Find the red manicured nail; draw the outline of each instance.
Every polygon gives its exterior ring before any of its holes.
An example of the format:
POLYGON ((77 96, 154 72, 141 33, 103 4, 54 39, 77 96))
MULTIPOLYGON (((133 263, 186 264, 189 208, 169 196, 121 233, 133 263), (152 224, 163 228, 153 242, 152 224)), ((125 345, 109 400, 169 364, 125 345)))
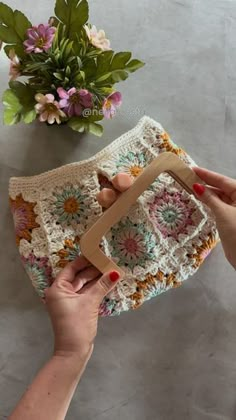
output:
POLYGON ((120 274, 116 271, 114 271, 109 274, 110 279, 112 282, 116 282, 120 277, 120 274))
POLYGON ((200 184, 194 184, 193 187, 194 191, 197 195, 201 196, 205 193, 206 189, 204 185, 200 184))

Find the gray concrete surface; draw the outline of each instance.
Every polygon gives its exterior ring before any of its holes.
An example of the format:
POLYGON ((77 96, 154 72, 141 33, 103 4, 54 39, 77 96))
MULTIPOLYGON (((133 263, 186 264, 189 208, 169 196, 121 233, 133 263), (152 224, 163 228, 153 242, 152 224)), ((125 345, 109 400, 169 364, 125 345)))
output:
MULTIPOLYGON (((235 177, 236 143, 236 2, 231 0, 110 0, 91 0, 91 19, 97 26, 106 28, 115 49, 131 50, 148 65, 120 87, 125 99, 122 113, 112 122, 106 123, 105 136, 101 140, 91 136, 81 137, 66 128, 49 128, 43 125, 0 127, 0 229, 1 247, 0 256, 1 278, 0 311, 0 419, 6 418, 25 389, 52 350, 51 328, 44 309, 38 300, 21 266, 15 244, 7 194, 9 176, 32 175, 71 162, 89 157, 127 130, 133 127, 144 113, 160 121, 168 130, 174 139, 188 151, 199 164, 235 177)), ((226 262, 219 245, 198 273, 180 289, 170 292, 147 304, 141 309, 114 319, 101 320, 94 354, 75 395, 68 414, 68 420, 84 419, 89 420, 232 420, 236 418, 236 274, 226 262)), ((36 24, 52 13, 53 0, 41 0, 37 3, 30 0, 8 0, 9 5, 23 9, 36 24)), ((8 64, 1 54, 0 63, 0 94, 7 84, 8 64)))

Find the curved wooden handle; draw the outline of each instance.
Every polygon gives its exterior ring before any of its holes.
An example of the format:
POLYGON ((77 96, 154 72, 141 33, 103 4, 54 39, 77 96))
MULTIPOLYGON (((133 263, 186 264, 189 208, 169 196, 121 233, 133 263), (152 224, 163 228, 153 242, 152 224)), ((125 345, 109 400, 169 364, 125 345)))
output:
POLYGON ((151 163, 136 180, 130 188, 126 192, 122 193, 115 203, 108 209, 82 237, 80 241, 80 248, 83 255, 102 273, 117 270, 123 278, 124 272, 117 265, 102 252, 99 246, 104 235, 123 217, 127 214, 132 205, 136 202, 138 198, 155 180, 161 173, 166 172, 170 174, 185 190, 191 194, 193 193, 192 187, 194 183, 198 183, 202 184, 202 180, 180 159, 175 154, 168 152, 161 154, 155 159, 151 163))

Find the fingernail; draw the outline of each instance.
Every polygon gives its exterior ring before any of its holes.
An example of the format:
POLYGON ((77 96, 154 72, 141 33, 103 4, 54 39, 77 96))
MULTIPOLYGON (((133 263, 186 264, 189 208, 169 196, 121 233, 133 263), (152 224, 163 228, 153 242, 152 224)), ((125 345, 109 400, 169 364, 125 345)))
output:
POLYGON ((111 281, 114 282, 115 282, 120 278, 120 274, 116 271, 112 271, 114 272, 110 272, 109 276, 111 281))
POLYGON ((194 184, 193 187, 194 192, 198 195, 201 196, 205 193, 206 189, 204 185, 200 184, 194 184))

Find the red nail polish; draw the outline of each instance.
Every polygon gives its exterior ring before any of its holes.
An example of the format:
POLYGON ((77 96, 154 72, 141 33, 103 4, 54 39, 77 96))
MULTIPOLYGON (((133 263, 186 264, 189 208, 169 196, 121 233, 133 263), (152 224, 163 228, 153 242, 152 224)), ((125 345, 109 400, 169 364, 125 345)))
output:
POLYGON ((200 184, 194 184, 193 187, 194 192, 198 195, 201 196, 205 193, 206 189, 204 185, 200 184))
POLYGON ((109 274, 110 279, 112 282, 116 282, 120 277, 120 274, 116 271, 114 271, 109 274))

